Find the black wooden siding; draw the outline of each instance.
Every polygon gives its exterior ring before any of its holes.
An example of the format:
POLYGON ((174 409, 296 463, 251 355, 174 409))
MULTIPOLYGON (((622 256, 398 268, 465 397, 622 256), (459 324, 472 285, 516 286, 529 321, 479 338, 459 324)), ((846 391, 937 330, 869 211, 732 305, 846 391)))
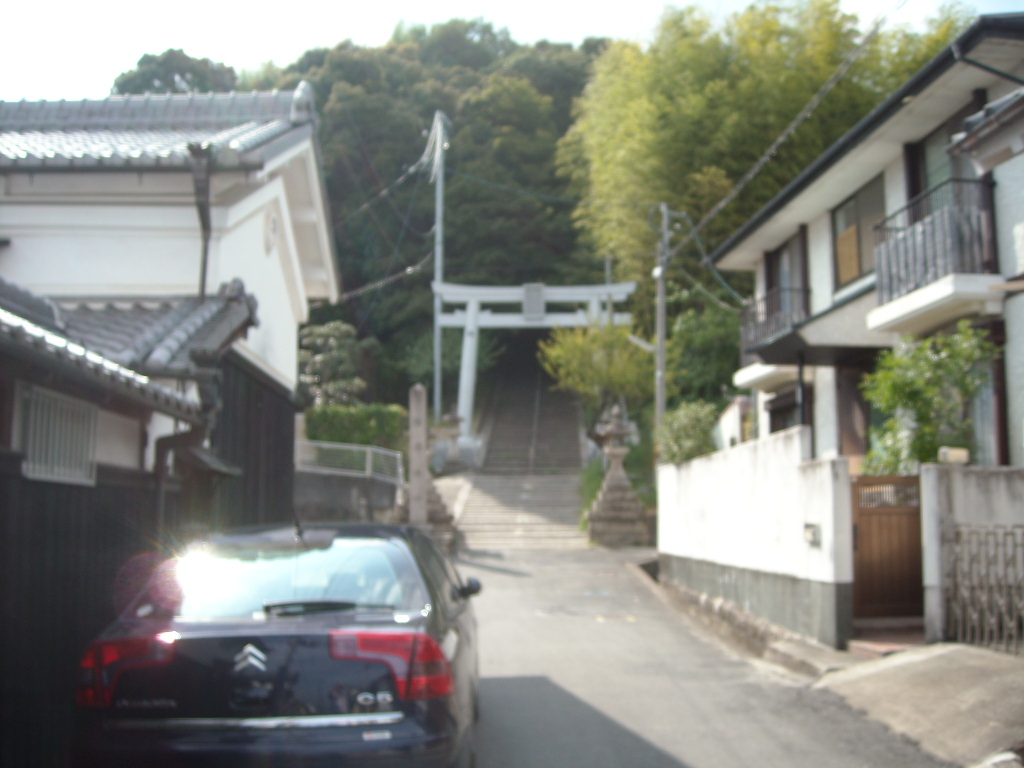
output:
POLYGON ((176 480, 170 482, 166 518, 170 524, 165 541, 158 540, 155 480, 152 474, 101 466, 95 487, 30 481, 21 475, 21 455, 0 448, 0 652, 0 766, 65 767, 67 762, 77 664, 87 642, 114 617, 114 588, 117 574, 134 556, 161 551, 176 536, 175 523, 199 522, 204 528, 291 520, 294 477, 294 405, 289 393, 237 358, 223 364, 223 406, 210 441, 218 456, 241 469, 243 475, 216 480, 213 508, 206 507, 205 520, 190 519, 193 513, 177 513, 185 507, 176 480))
POLYGON ((222 368, 223 406, 217 417, 217 424, 211 438, 211 443, 218 456, 243 470, 240 477, 227 477, 219 481, 217 491, 218 526, 223 527, 241 524, 283 522, 293 520, 295 405, 291 393, 259 373, 239 357, 231 355, 222 368))
POLYGON ((3 620, 0 624, 0 766, 64 766, 73 711, 75 673, 81 652, 89 639, 114 617, 114 583, 119 569, 135 555, 156 550, 153 477, 143 473, 101 467, 95 488, 30 481, 20 475, 20 455, 0 452, 0 596, 3 620))

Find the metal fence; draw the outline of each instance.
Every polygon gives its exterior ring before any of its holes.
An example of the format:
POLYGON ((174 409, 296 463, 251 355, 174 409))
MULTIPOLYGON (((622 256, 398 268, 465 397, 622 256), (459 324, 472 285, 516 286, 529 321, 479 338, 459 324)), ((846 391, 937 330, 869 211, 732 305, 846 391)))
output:
POLYGON ((947 571, 945 583, 946 615, 946 637, 958 642, 983 646, 1019 655, 1024 653, 1024 526, 976 526, 958 525, 947 534, 947 571))
POLYGON ((295 463, 298 470, 371 478, 396 485, 401 488, 405 482, 403 453, 373 446, 313 441, 295 441, 295 463))

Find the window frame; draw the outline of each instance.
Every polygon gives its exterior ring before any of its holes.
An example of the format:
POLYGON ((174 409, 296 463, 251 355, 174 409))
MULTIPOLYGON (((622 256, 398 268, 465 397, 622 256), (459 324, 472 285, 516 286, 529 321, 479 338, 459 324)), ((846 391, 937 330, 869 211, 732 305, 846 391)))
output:
POLYGON ((875 226, 886 218, 884 173, 879 173, 831 211, 832 241, 834 280, 834 287, 836 292, 875 272, 875 226), (848 222, 840 231, 840 219, 844 211, 853 208, 848 222), (854 254, 857 261, 853 265, 854 254))
POLYGON ((26 382, 16 381, 12 436, 12 447, 23 454, 22 475, 33 480, 94 487, 97 481, 97 444, 99 409, 96 405, 26 382))

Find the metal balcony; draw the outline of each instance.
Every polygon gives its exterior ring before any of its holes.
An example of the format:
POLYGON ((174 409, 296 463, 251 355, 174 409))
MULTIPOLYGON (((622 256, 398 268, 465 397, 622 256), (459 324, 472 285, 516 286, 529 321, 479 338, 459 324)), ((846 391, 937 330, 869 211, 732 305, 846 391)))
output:
POLYGON ((808 290, 778 288, 770 291, 763 296, 754 298, 741 312, 741 348, 744 354, 752 352, 765 343, 789 332, 798 324, 808 318, 808 290))
POLYGON ((909 205, 876 226, 876 275, 879 306, 886 304, 951 274, 981 274, 995 271, 991 193, 990 185, 982 182, 954 179, 935 186, 911 201, 909 205))

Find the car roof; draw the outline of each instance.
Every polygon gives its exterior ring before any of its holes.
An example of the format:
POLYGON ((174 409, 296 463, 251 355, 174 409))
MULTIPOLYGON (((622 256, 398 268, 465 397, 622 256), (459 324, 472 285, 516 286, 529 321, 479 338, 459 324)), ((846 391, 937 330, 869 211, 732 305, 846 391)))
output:
POLYGON ((323 541, 337 538, 399 540, 409 541, 422 534, 414 525, 325 521, 296 524, 283 524, 245 526, 214 532, 202 539, 209 544, 240 544, 247 543, 273 545, 284 545, 297 539, 323 541))

